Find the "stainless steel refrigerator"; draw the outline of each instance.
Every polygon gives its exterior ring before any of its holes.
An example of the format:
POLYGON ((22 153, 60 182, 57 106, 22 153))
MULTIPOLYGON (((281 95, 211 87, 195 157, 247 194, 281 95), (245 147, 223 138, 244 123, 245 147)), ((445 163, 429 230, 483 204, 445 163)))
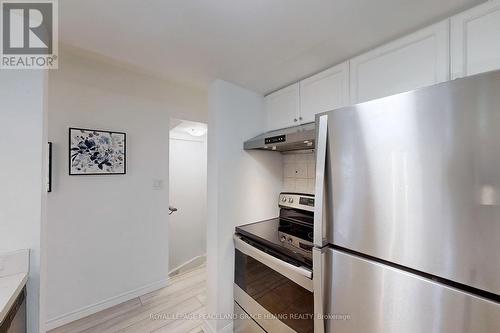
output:
POLYGON ((320 114, 316 118, 316 194, 314 230, 313 273, 316 333, 500 333, 500 72, 491 72, 320 114))

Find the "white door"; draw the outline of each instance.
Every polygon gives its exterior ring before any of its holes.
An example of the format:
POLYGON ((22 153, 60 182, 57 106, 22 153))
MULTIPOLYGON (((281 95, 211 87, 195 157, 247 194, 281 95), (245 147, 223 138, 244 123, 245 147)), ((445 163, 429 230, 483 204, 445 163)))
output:
POLYGON ((449 20, 434 25, 357 57, 351 60, 350 65, 351 100, 353 104, 412 90, 449 80, 449 20))
POLYGON ((314 122, 316 113, 326 112, 349 104, 349 63, 345 62, 306 79, 300 82, 300 113, 301 123, 314 122))
POLYGON ((484 4, 453 17, 451 21, 451 50, 452 78, 458 78, 472 75, 484 72, 500 69, 500 1, 489 1, 484 4))
POLYGON ((169 195, 170 205, 178 209, 178 211, 170 215, 168 236, 169 246, 169 271, 174 270, 196 258, 206 254, 206 225, 207 157, 207 150, 206 135, 202 137, 189 136, 189 134, 181 135, 176 134, 171 131, 169 158, 169 195))
POLYGON ((267 124, 268 130, 274 130, 298 125, 299 119, 299 83, 296 83, 273 93, 265 97, 265 102, 267 118, 267 124))

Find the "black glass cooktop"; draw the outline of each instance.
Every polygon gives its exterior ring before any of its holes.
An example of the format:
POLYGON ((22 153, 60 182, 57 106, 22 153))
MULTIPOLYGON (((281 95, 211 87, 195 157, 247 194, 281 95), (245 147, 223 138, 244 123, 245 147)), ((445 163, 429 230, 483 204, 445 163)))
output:
POLYGON ((280 218, 272 219, 237 227, 235 232, 256 242, 258 242, 294 259, 299 261, 307 266, 311 266, 311 260, 296 252, 284 246, 280 240, 280 231, 297 237, 307 241, 312 242, 313 232, 313 224, 295 222, 280 218))

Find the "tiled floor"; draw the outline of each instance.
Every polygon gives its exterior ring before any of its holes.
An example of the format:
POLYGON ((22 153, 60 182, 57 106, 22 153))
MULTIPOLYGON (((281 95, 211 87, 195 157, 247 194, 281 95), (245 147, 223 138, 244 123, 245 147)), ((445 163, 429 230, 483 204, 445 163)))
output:
POLYGON ((51 331, 48 333, 113 333, 117 332, 124 333, 203 333, 201 315, 205 314, 206 296, 206 271, 204 266, 172 278, 167 287, 134 299, 51 331))

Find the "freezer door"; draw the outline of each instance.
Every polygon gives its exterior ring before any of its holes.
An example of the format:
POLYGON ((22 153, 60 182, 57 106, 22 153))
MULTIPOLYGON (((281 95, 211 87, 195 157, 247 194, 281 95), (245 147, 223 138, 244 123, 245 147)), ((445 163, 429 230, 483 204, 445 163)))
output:
POLYGON ((500 305, 496 303, 473 296, 410 273, 334 250, 329 249, 325 252, 326 272, 325 290, 326 302, 326 333, 420 333, 425 332, 448 333, 498 333, 500 329, 500 305))
MULTIPOLYGON (((500 295, 500 191, 500 72, 492 72, 333 111, 328 114, 324 191, 316 190, 324 196, 322 223, 327 242, 332 244, 500 295)), ((318 128, 321 115, 317 115, 318 128)))

